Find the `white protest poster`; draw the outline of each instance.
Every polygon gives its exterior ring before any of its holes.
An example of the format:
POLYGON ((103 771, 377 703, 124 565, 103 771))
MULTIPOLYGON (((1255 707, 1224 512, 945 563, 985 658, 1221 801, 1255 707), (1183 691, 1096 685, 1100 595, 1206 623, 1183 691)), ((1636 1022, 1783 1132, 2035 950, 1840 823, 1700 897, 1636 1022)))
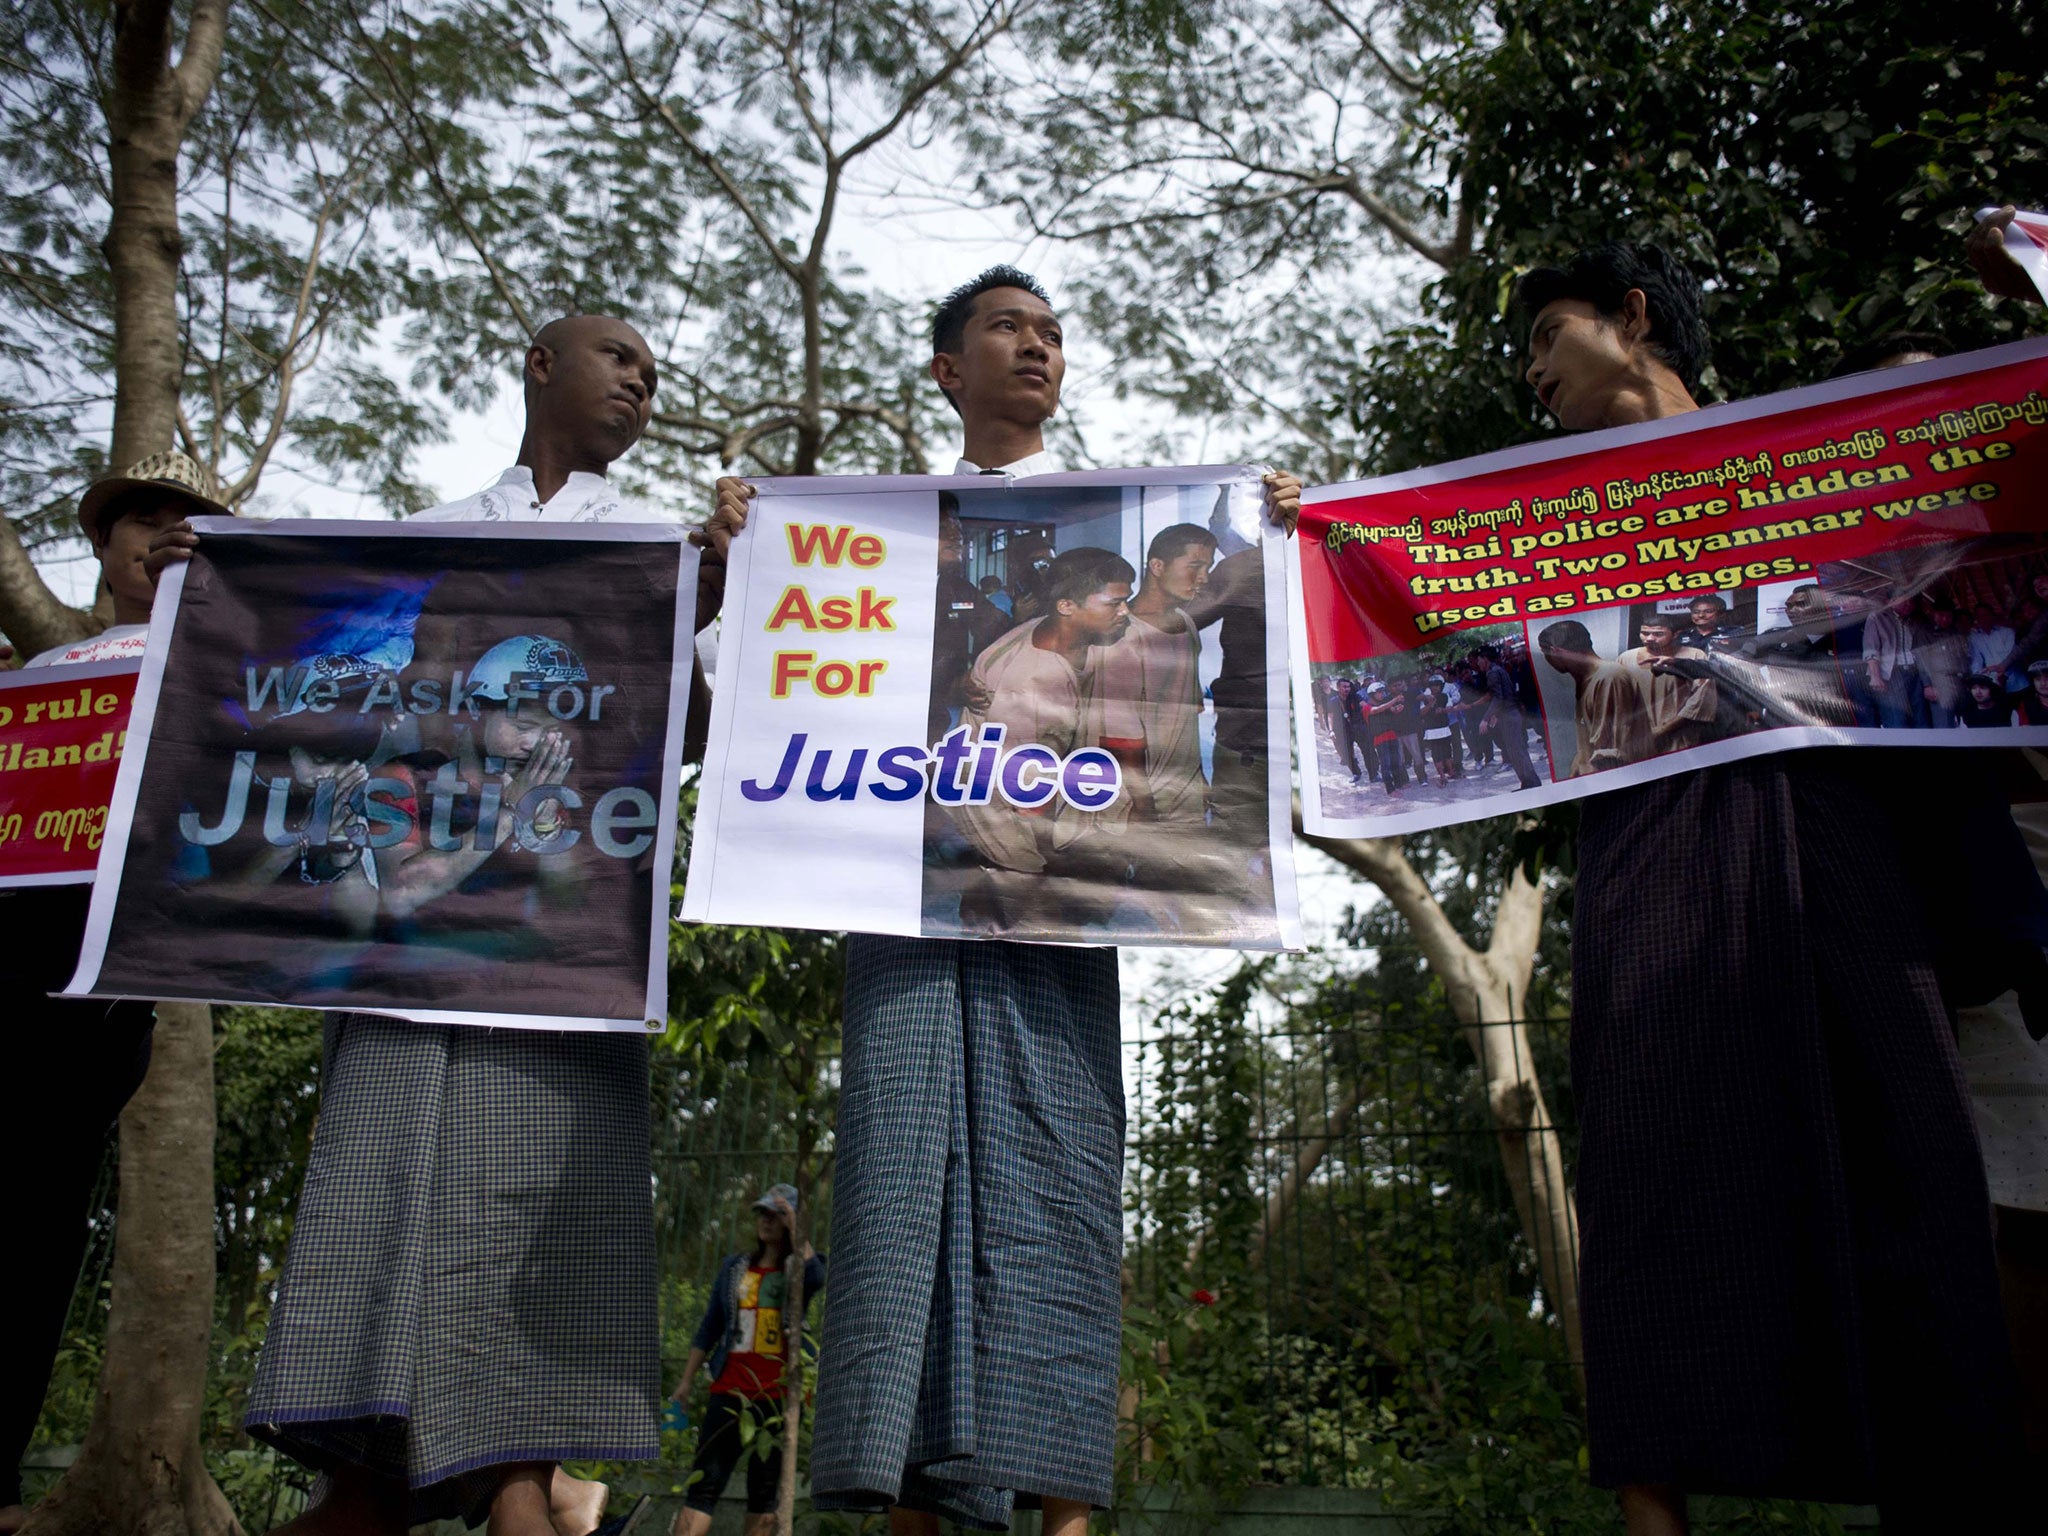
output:
POLYGON ((731 555, 711 724, 682 918, 695 921, 840 929, 911 936, 1276 949, 1300 943, 1289 823, 1285 595, 1279 531, 1266 525, 1259 471, 1226 466, 1035 476, 765 479, 731 555))

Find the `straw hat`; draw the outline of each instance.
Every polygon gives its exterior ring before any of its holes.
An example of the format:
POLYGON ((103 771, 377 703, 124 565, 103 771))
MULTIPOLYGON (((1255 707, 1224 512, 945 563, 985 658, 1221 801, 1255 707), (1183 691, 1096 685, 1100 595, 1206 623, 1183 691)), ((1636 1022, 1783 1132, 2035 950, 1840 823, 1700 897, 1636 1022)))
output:
POLYGON ((165 450, 142 459, 124 473, 104 477, 90 486, 80 501, 77 515, 81 528, 96 545, 101 541, 100 520, 111 502, 132 491, 170 491, 191 504, 192 510, 203 515, 232 515, 231 510, 219 499, 220 491, 213 475, 190 457, 176 450, 165 450))

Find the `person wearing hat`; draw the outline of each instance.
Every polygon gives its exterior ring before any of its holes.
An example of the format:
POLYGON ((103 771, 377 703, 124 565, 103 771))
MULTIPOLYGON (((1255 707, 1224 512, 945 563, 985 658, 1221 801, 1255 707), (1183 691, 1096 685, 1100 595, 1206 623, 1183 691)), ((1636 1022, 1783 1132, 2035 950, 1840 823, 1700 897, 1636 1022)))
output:
MULTIPOLYGON (((744 1439, 773 1448, 753 1451, 747 1462, 748 1536, 766 1536, 774 1527, 781 1472, 780 1414, 787 1349, 783 1320, 787 1301, 787 1261, 794 1245, 798 1190, 788 1183, 775 1183, 754 1204, 756 1241, 752 1251, 731 1253, 721 1264, 672 1402, 686 1406, 699 1372, 709 1363, 709 1396, 683 1510, 678 1513, 671 1536, 706 1536, 718 1501, 741 1457, 749 1454, 741 1432, 742 1418, 751 1417, 756 1432, 744 1439)), ((826 1284, 826 1261, 805 1241, 799 1251, 804 1263, 802 1301, 805 1312, 826 1284)))
POLYGON ((102 576, 113 599, 114 624, 95 635, 47 650, 25 663, 30 667, 139 658, 144 648, 154 591, 154 575, 144 565, 153 540, 166 529, 183 525, 191 515, 231 515, 211 474, 184 453, 169 449, 144 459, 121 474, 106 476, 89 487, 78 505, 78 522, 100 563, 102 576))
MULTIPOLYGON (((11 1086, 13 1144, 35 1155, 11 1159, 7 1186, 9 1274, 17 1298, 9 1328, 0 1331, 0 1533, 23 1523, 18 1466, 37 1420, 87 1240, 89 1205, 109 1130, 146 1073, 154 1015, 152 1002, 59 999, 47 995, 66 984, 80 948, 91 887, 82 883, 0 892, 0 917, 10 938, 0 959, 0 995, 8 1000, 8 1028, 0 1034, 0 1080, 11 1086)), ((114 599, 114 625, 101 633, 44 651, 26 664, 36 668, 137 658, 146 638, 152 591, 142 560, 155 533, 195 511, 226 515, 206 471, 182 454, 166 451, 94 484, 81 500, 78 516, 114 599)))

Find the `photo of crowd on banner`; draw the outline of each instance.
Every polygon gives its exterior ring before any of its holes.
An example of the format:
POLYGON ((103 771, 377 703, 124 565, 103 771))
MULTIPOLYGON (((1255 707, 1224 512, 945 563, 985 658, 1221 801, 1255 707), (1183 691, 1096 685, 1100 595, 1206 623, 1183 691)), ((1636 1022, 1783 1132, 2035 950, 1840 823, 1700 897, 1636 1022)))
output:
MULTIPOLYGON (((375 987, 397 985, 458 1010, 513 992, 544 1010, 581 1017, 602 1004, 629 1018, 641 1009, 650 898, 638 873, 655 841, 667 696, 667 660, 618 657, 647 643, 545 613, 529 593, 605 576, 504 570, 508 556, 453 570, 449 541, 386 540, 378 558, 274 540, 305 560, 243 565, 254 539, 216 540, 208 596, 183 604, 173 644, 185 663, 166 672, 157 733, 138 796, 138 827, 176 830, 136 849, 121 878, 128 912, 103 985, 125 970, 147 970, 159 990, 203 989, 208 967, 232 965, 243 992, 285 1002, 378 1004, 375 987)), ((642 550, 620 545, 608 575, 621 576, 642 550)))
POLYGON ((1400 655, 1347 664, 1317 664, 1311 668, 1319 776, 1325 803, 1338 815, 1365 815, 1481 799, 1550 782, 1549 757, 1536 678, 1522 625, 1502 624, 1466 630, 1400 655))
POLYGON ((1104 488, 1096 513, 1071 489, 1033 494, 1028 487, 942 495, 939 582, 928 734, 935 749, 953 737, 964 756, 991 739, 1034 744, 1060 759, 1079 753, 1092 771, 1080 784, 952 806, 927 801, 923 931, 929 936, 1006 933, 1096 942, 1191 933, 1270 943, 1277 931, 1269 833, 1269 731, 1264 554, 1258 540, 1260 485, 1244 483, 1104 488))
POLYGON ((1761 730, 1792 726, 1942 732, 2048 723, 2048 552, 2037 538, 2011 536, 1936 544, 1824 567, 1797 581, 1593 611, 1579 617, 1531 623, 1552 757, 1572 778, 1761 730))
POLYGON ((1760 731, 1789 727, 1940 732, 2048 724, 2048 545, 2035 536, 2007 535, 1937 543, 1822 566, 1797 579, 1726 591, 1704 591, 1550 618, 1472 628, 1399 655, 1311 667, 1318 770, 1325 805, 1337 815, 1388 815, 1537 788, 1760 731))

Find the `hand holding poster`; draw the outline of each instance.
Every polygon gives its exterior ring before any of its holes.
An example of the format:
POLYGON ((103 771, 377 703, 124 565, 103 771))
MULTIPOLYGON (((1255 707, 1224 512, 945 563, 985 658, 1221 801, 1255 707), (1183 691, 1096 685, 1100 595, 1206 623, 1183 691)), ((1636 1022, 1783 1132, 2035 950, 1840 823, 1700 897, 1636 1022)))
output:
POLYGON ((260 1002, 393 1013, 427 1022, 639 1030, 666 1016, 666 915, 697 557, 677 527, 605 524, 417 524, 366 531, 364 524, 199 519, 200 551, 164 576, 136 698, 133 750, 123 761, 80 965, 68 994, 260 1002))
MULTIPOLYGON (((2004 224, 2000 237, 2004 254, 2032 286, 2033 295, 2025 295, 2023 288, 2000 283, 1995 275, 1985 272, 1986 263, 1973 252, 1972 258, 1988 288, 2011 297, 2037 297, 2042 303, 2048 303, 2048 213, 2016 209, 2004 224)), ((1978 209, 1976 216, 1981 225, 2004 211, 1996 206, 1978 209)))
POLYGON ((1307 494, 1301 524, 1295 690, 1307 828, 1329 836, 1386 835, 1515 810, 1758 753, 1821 744, 1973 745, 2048 741, 2048 343, 2035 340, 1307 494))
POLYGON ((1202 468, 1035 477, 766 480, 731 560, 711 730, 683 917, 696 920, 792 925, 926 936, 1276 948, 1297 940, 1290 843, 1279 534, 1264 522, 1260 480, 1252 470, 1202 468))
POLYGON ((0 673, 0 887, 91 882, 97 862, 118 767, 123 754, 139 662, 118 661, 0 673))

